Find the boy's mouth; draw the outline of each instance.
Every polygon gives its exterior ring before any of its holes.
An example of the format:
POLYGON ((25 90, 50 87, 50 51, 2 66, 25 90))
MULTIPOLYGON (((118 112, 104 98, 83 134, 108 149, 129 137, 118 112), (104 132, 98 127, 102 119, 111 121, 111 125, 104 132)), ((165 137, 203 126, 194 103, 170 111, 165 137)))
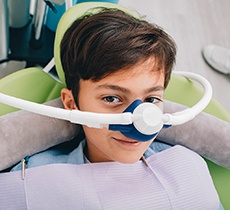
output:
POLYGON ((114 140, 121 144, 129 146, 138 146, 142 143, 140 141, 129 139, 120 139, 113 137, 114 140))

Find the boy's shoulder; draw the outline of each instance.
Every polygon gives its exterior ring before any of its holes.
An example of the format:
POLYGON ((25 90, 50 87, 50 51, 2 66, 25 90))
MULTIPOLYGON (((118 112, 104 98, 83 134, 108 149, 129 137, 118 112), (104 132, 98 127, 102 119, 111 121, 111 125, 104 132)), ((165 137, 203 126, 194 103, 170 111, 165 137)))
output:
MULTIPOLYGON (((62 163, 79 164, 83 164, 84 162, 84 155, 83 150, 85 143, 83 139, 80 143, 73 140, 72 141, 63 143, 46 150, 33 155, 29 157, 29 160, 27 164, 27 168, 37 167, 38 166, 52 164, 62 163)), ((11 171, 15 171, 20 170, 22 169, 21 163, 20 163, 13 167, 11 171)))
MULTIPOLYGON (((202 173, 204 175, 210 176, 210 175, 207 164, 204 159, 200 155, 193 151, 185 147, 180 145, 176 145, 171 147, 166 147, 165 145, 157 144, 157 146, 159 152, 154 155, 152 155, 147 158, 149 161, 154 163, 160 169, 165 168, 170 169, 174 171, 176 167, 176 170, 190 171, 192 170, 198 176, 202 177, 202 173), (160 151, 159 151, 161 148, 165 148, 160 151)), ((149 148, 153 148, 152 146, 149 148)))
MULTIPOLYGON (((146 159, 147 164, 149 164, 152 170, 157 177, 160 182, 168 192, 174 199, 174 195, 181 200, 188 199, 186 202, 190 203, 190 199, 197 202, 190 205, 198 205, 202 206, 204 201, 206 202, 206 206, 213 207, 208 209, 214 209, 213 206, 217 206, 219 202, 218 196, 216 191, 209 171, 207 165, 205 161, 201 156, 189 149, 179 145, 177 145, 162 151, 151 156, 146 159)), ((174 202, 175 206, 178 204, 174 202)))
POLYGON ((210 177, 210 175, 208 167, 206 162, 203 157, 200 156, 200 155, 193 151, 183 146, 179 145, 171 146, 167 144, 161 142, 157 142, 157 141, 152 143, 148 149, 145 154, 145 158, 149 161, 153 163, 159 170, 165 170, 167 167, 167 171, 174 170, 177 172, 181 170, 186 171, 191 171, 191 170, 198 176, 202 177, 202 173, 205 176, 210 177))
POLYGON ((173 146, 156 140, 157 141, 153 141, 152 143, 149 147, 145 154, 147 156, 145 156, 146 158, 149 157, 154 154, 161 152, 166 152, 171 154, 172 155, 171 153, 181 155, 185 155, 187 157, 191 157, 202 160, 204 159, 198 154, 190 149, 185 147, 181 145, 177 145, 173 146), (169 149, 171 150, 168 150, 169 149))

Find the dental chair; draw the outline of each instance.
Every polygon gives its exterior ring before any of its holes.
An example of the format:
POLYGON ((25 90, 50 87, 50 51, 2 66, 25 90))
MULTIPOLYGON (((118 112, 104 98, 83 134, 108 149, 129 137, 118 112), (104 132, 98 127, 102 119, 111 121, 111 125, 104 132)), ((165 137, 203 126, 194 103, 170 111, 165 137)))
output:
MULTIPOLYGON (((20 98, 39 103, 44 103, 53 99, 60 97, 60 92, 63 87, 65 87, 64 80, 64 74, 62 70, 60 58, 60 50, 59 45, 64 33, 76 18, 75 13, 82 14, 89 8, 100 6, 111 7, 118 7, 118 5, 103 3, 94 3, 90 2, 76 5, 74 10, 72 10, 63 15, 59 23, 56 34, 55 40, 54 53, 55 65, 60 81, 53 76, 51 76, 41 69, 36 67, 24 69, 16 72, 0 80, 0 92, 20 98)), ((165 93, 165 99, 182 104, 187 106, 191 106, 197 102, 202 95, 202 88, 197 84, 182 76, 173 74, 165 93)), ((225 209, 230 209, 230 201, 229 197, 230 193, 230 170, 221 167, 208 160, 206 160, 215 185, 222 203, 225 209)), ((205 110, 208 113, 220 118, 221 119, 230 122, 230 113, 226 110, 223 107, 215 98, 212 98, 211 102, 205 110)), ((0 104, 0 116, 17 110, 17 109, 6 105, 0 104)))

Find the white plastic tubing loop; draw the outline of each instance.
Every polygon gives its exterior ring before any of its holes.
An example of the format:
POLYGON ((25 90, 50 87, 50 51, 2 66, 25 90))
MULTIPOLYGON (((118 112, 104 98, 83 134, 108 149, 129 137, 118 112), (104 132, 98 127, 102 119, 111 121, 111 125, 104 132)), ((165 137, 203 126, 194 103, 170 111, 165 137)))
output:
POLYGON ((174 73, 187 77, 187 78, 195 81, 202 85, 204 89, 204 93, 202 98, 193 106, 182 111, 176 112, 172 114, 164 114, 163 117, 164 124, 169 125, 177 125, 182 124, 190 120, 191 120, 197 115, 204 110, 209 103, 211 101, 213 92, 210 84, 207 79, 197 74, 190 72, 178 71, 174 71, 174 73))

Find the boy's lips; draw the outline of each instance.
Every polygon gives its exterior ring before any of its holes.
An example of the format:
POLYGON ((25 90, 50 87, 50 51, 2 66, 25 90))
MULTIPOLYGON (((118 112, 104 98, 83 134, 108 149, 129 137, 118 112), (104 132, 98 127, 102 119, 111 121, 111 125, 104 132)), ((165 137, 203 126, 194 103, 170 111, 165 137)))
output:
POLYGON ((122 139, 113 137, 114 140, 121 144, 129 146, 138 146, 142 143, 141 142, 136 140, 130 139, 122 139))

